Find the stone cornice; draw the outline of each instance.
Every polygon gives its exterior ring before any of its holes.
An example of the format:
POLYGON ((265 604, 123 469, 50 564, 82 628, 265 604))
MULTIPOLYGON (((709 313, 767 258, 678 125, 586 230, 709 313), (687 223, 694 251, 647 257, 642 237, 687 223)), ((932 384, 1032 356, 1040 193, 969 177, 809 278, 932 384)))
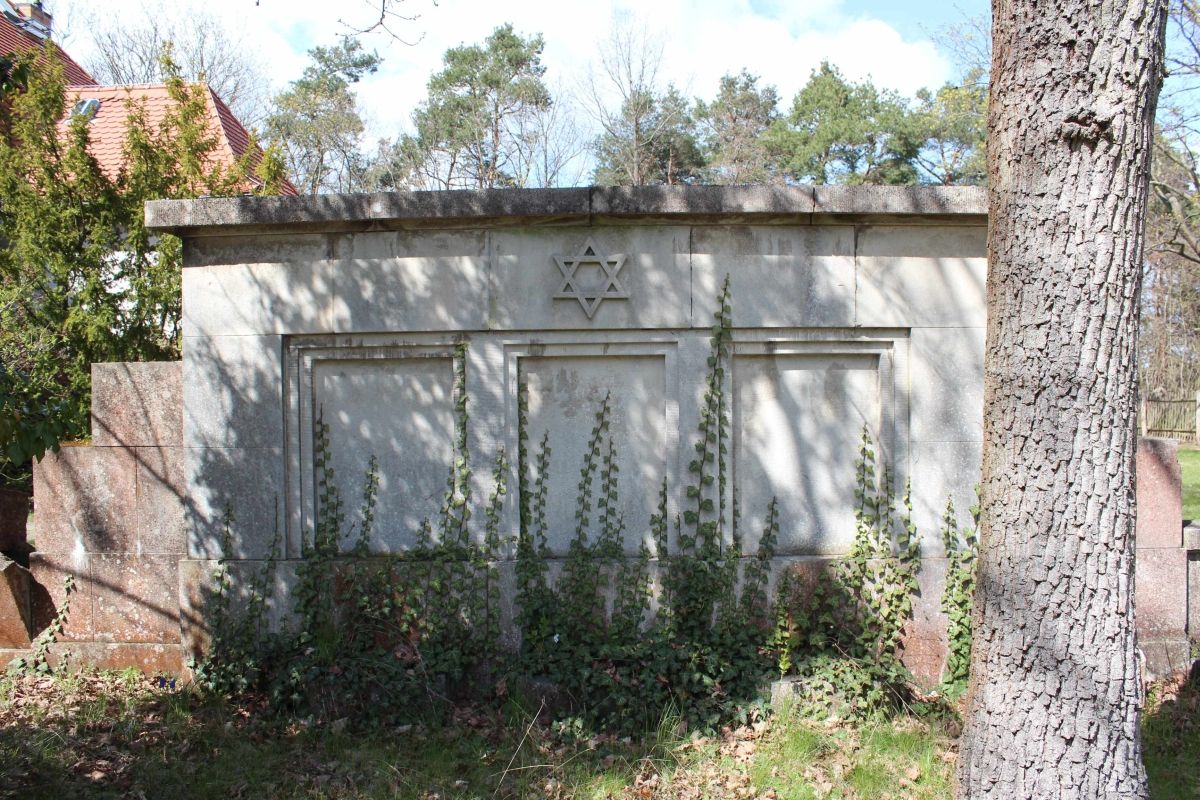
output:
POLYGON ((220 235, 257 232, 386 230, 411 228, 533 225, 717 223, 728 224, 812 224, 859 221, 919 224, 923 222, 986 225, 987 191, 981 187, 805 186, 671 186, 667 187, 609 187, 389 193, 284 197, 246 197, 148 201, 145 220, 150 228, 183 236, 220 235))

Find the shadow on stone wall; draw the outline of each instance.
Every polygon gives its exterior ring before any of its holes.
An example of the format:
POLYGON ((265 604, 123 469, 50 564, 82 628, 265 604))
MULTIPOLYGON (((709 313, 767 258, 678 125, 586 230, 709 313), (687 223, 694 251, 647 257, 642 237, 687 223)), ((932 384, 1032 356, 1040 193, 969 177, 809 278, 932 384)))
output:
POLYGON ((34 467, 35 508, 29 540, 34 549, 29 558, 29 635, 38 635, 63 607, 66 578, 72 575, 74 582, 61 646, 86 654, 85 663, 177 671, 181 668, 178 602, 178 561, 184 553, 187 497, 183 486, 182 401, 179 363, 93 364, 92 444, 64 447, 56 454, 47 454, 34 467))
MULTIPOLYGON (((219 555, 225 510, 232 510, 232 554, 249 562, 265 558, 278 532, 285 561, 300 556, 298 522, 315 501, 294 488, 311 479, 311 464, 297 451, 312 445, 289 410, 320 407, 320 378, 305 379, 299 348, 344 348, 341 357, 364 364, 372 347, 402 361, 406 350, 469 339, 467 376, 475 499, 480 505, 490 490, 489 467, 499 445, 513 453, 514 402, 505 344, 489 350, 480 331, 514 331, 507 340, 531 345, 524 358, 602 358, 608 354, 553 353, 554 342, 598 340, 606 347, 626 334, 663 335, 679 350, 705 348, 715 298, 726 273, 733 279, 734 326, 740 330, 785 328, 803 340, 810 332, 840 331, 842 339, 889 338, 893 371, 905 368, 909 379, 861 397, 853 380, 861 356, 827 360, 809 376, 804 358, 746 357, 766 386, 796 378, 797 392, 778 394, 737 385, 730 390, 766 406, 782 429, 755 429, 732 480, 763 496, 780 495, 796 520, 780 556, 793 561, 840 553, 827 542, 836 533, 850 540, 854 462, 864 421, 889 457, 897 450, 891 436, 906 438, 896 479, 912 474, 929 569, 910 639, 928 643, 921 672, 934 673, 941 627, 939 518, 952 489, 959 509, 968 509, 979 463, 981 394, 954 381, 982 373, 983 228, 860 224, 810 228, 660 224, 521 227, 519 218, 482 230, 420 230, 198 237, 186 240, 184 397, 189 411, 187 432, 191 539, 182 581, 185 629, 198 618, 199 590, 219 555), (621 273, 631 299, 602 301, 589 322, 577 302, 553 297, 564 277, 548 254, 576 254, 588 239, 627 258, 621 273), (910 433, 907 418, 885 433, 879 408, 904 409, 919 402, 924 419, 946 423, 910 433), (801 447, 790 455, 777 450, 789 441, 801 447)), ((370 452, 397 463, 416 447, 433 465, 445 452, 443 412, 409 402, 393 405, 407 421, 398 427, 325 406, 348 441, 369 442, 369 449, 337 456, 343 496, 353 517, 363 470, 370 452)), ((692 424, 703 388, 702 374, 690 373, 664 388, 678 399, 677 453, 666 455, 672 510, 687 481, 681 470, 695 435, 692 424)), ((413 539, 413 521, 436 513, 443 465, 414 502, 380 522, 382 547, 413 539)), ((555 471, 572 506, 582 442, 553 442, 555 471)), ((662 476, 636 472, 621 493, 628 498, 657 485, 662 476)), ((743 502, 743 528, 754 546, 762 510, 743 502)), ((383 490, 407 491, 416 482, 385 473, 383 490)), ((367 380, 354 386, 356 404, 367 410, 373 385, 367 380)), ((591 427, 591 413, 578 412, 581 436, 591 427)), ((376 407, 386 409, 396 398, 381 390, 376 407)), ((511 495, 505 528, 515 530, 511 495)), ((290 572, 285 562, 277 580, 285 588, 290 572)), ((649 418, 643 410, 630 410, 630 419, 649 418)))
MULTIPOLYGON (((33 572, 52 597, 66 571, 87 578, 88 591, 68 627, 72 642, 137 647, 142 660, 170 651, 179 660, 203 642, 203 598, 227 531, 235 574, 253 572, 278 541, 277 599, 285 597, 301 553, 302 524, 313 512, 310 414, 323 407, 342 440, 370 450, 338 454, 339 480, 351 519, 356 513, 363 469, 371 452, 395 466, 418 449, 421 467, 408 475, 386 471, 380 489, 398 499, 376 538, 380 549, 398 548, 415 535, 414 521, 436 514, 446 469, 445 355, 464 342, 476 522, 491 488, 490 467, 500 445, 513 463, 502 530, 516 531, 514 363, 633 357, 702 365, 716 297, 726 274, 732 279, 735 341, 814 338, 881 343, 877 352, 825 355, 817 371, 810 356, 735 351, 729 395, 761 409, 772 422, 734 417, 737 464, 730 480, 743 488, 743 527, 752 548, 761 527, 753 493, 778 495, 793 520, 776 566, 813 561, 840 551, 820 548, 852 521, 843 505, 852 491, 858 432, 866 421, 900 479, 911 476, 925 559, 915 617, 907 636, 910 667, 927 678, 940 673, 945 623, 939 607, 944 571, 938 523, 949 495, 963 516, 973 503, 981 456, 985 228, 980 223, 924 225, 903 217, 850 220, 793 214, 770 225, 733 224, 713 192, 642 192, 625 207, 620 193, 607 192, 601 216, 581 221, 572 202, 593 209, 588 189, 533 205, 562 204, 568 223, 543 215, 532 225, 525 213, 529 195, 451 193, 446 197, 320 198, 326 229, 339 214, 358 221, 332 233, 304 225, 309 198, 268 204, 230 200, 242 213, 289 212, 290 228, 271 218, 245 220, 258 229, 185 237, 183 366, 174 365, 173 391, 123 365, 97 365, 92 447, 66 449, 41 463, 33 572), (575 299, 557 297, 565 277, 551 255, 576 256, 590 238, 601 251, 626 257, 620 275, 630 299, 602 301, 590 319, 575 299), (364 203, 444 203, 453 214, 400 230, 374 230, 364 203), (872 388, 855 378, 891 358, 892 384, 872 388), (125 402, 103 403, 109 366, 113 390, 131 393, 125 402), (665 214, 647 220, 643 207, 655 196, 665 214), (670 215, 711 214, 727 217, 688 221, 670 215), (418 377, 407 363, 438 364, 418 377), (387 363, 377 376, 355 368, 387 363), (341 409, 321 401, 348 399, 341 409)), ((626 418, 638 446, 657 440, 636 429, 660 418, 673 425, 677 451, 664 456, 673 514, 683 490, 703 383, 700 371, 663 369, 663 398, 676 398, 675 418, 638 406, 665 401, 649 391, 631 390, 626 418)), ((573 501, 582 443, 552 442, 557 479, 573 501)), ((663 475, 623 471, 622 497, 655 493, 663 475)), ((592 396, 576 410, 581 437, 590 429, 592 396)))

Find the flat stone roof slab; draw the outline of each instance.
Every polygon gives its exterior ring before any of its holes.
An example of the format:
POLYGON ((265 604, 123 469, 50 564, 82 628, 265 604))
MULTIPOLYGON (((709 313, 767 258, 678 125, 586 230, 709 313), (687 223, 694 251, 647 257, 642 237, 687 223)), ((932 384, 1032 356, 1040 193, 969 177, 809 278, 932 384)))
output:
POLYGON ((146 205, 146 224, 152 229, 187 236, 232 233, 234 228, 254 232, 300 230, 373 230, 414 227, 610 223, 620 221, 652 224, 657 221, 731 223, 739 222, 808 224, 848 219, 901 218, 980 225, 986 223, 987 193, 982 187, 803 186, 654 186, 385 193, 288 197, 245 197, 150 201, 146 205))

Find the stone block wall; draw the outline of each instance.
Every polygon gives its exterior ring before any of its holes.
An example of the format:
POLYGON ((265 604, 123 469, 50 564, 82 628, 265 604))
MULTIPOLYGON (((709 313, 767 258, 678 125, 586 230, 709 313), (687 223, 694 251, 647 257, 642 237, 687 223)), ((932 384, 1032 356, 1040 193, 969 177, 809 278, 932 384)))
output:
MULTIPOLYGON (((981 190, 820 187, 671 187, 659 188, 423 193, 308 198, 165 201, 147 206, 149 225, 184 238, 184 469, 190 515, 180 597, 190 609, 219 552, 224 510, 233 508, 233 570, 252 571, 278 542, 281 599, 319 509, 313 469, 316 420, 328 425, 333 464, 352 518, 368 458, 379 458, 381 484, 372 549, 383 553, 412 547, 421 518, 437 511, 457 422, 451 405, 455 374, 465 374, 473 496, 480 505, 492 490, 489 466, 500 450, 517 453, 518 389, 527 387, 529 441, 551 438, 550 547, 561 555, 569 538, 579 463, 597 405, 610 396, 629 552, 645 537, 658 483, 667 478, 673 515, 687 480, 687 456, 697 428, 714 303, 726 276, 731 282, 734 332, 726 389, 731 411, 730 493, 737 492, 746 548, 754 548, 768 499, 779 497, 782 531, 774 571, 815 569, 846 551, 853 527, 853 466, 862 427, 869 429, 899 491, 912 478, 914 517, 922 538, 921 586, 904 656, 917 675, 936 680, 945 659, 945 619, 939 607, 945 572, 939 518, 951 497, 964 524, 979 480, 985 311, 986 201, 981 190)), ((1170 664, 1178 652, 1179 609, 1187 607, 1180 544, 1170 542, 1168 512, 1139 541, 1139 589, 1156 591, 1143 602, 1143 639, 1170 664)), ((509 497, 501 528, 516 531, 516 497, 509 497)))
MULTIPOLYGON (((467 436, 476 504, 491 494, 491 465, 502 447, 515 462, 519 387, 527 387, 529 442, 550 436, 549 546, 562 556, 572 535, 577 472, 595 412, 604 396, 610 397, 629 553, 645 539, 661 480, 669 482, 670 515, 679 510, 699 418, 715 303, 726 276, 730 282, 735 330, 725 390, 731 413, 729 503, 737 492, 745 548, 755 549, 767 505, 776 496, 783 516, 774 574, 786 568, 814 569, 846 552, 853 534, 854 466, 864 425, 892 474, 897 495, 909 477, 926 562, 904 656, 916 673, 935 681, 945 659, 940 518, 951 496, 966 523, 980 464, 986 220, 984 195, 974 189, 697 188, 511 191, 151 204, 151 223, 183 237, 185 463, 190 519, 182 596, 190 609, 220 554, 223 513, 232 508, 232 558, 252 571, 279 541, 281 593, 318 515, 313 437, 318 419, 328 426, 333 467, 352 522, 369 457, 377 457, 381 479, 372 549, 390 553, 412 547, 422 518, 437 513, 457 424, 452 398, 456 373, 464 375, 468 406, 467 436)), ((517 530, 517 499, 510 494, 500 527, 507 534, 517 530)))
POLYGON ((103 666, 135 666, 148 670, 179 671, 182 665, 178 593, 178 563, 186 548, 186 499, 183 477, 182 375, 180 363, 93 364, 92 444, 64 447, 56 454, 47 454, 34 467, 34 515, 29 537, 35 551, 30 555, 30 574, 37 587, 31 610, 35 631, 44 627, 62 605, 66 576, 74 575, 75 587, 61 642, 79 660, 103 666))
MULTIPOLYGON (((502 448, 512 464, 500 532, 517 531, 518 391, 525 390, 528 441, 551 437, 550 548, 561 556, 570 538, 579 465, 599 402, 609 397, 628 552, 645 541, 661 480, 668 480, 671 516, 679 510, 700 412, 715 300, 727 275, 731 285, 734 335, 725 377, 730 419, 728 508, 736 491, 745 548, 755 549, 767 502, 778 497, 781 527, 773 574, 816 571, 846 552, 853 532, 854 464, 865 425, 900 494, 909 478, 922 549, 919 591, 903 657, 917 676, 933 683, 944 665, 946 619, 939 608, 946 569, 939 521, 949 498, 967 524, 981 459, 986 205, 977 189, 695 188, 600 189, 163 202, 148 206, 149 224, 184 237, 183 363, 95 366, 92 445, 66 448, 36 465, 32 571, 43 595, 32 616, 43 621, 60 602, 64 576, 77 576, 65 645, 93 662, 175 670, 204 639, 203 590, 222 551, 228 511, 233 578, 255 573, 272 552, 279 558, 271 614, 283 620, 305 537, 319 512, 313 453, 318 420, 328 427, 332 464, 352 522, 368 459, 378 458, 380 485, 372 550, 393 553, 413 546, 421 519, 437 512, 459 427, 452 396, 461 375, 469 401, 466 425, 475 521, 493 488, 490 468, 502 448)), ((1188 560, 1181 534, 1179 473, 1171 443, 1149 439, 1138 452, 1138 628, 1152 673, 1178 666, 1186 655, 1188 560)))
MULTIPOLYGON (((179 363, 99 364, 94 366, 93 444, 66 448, 36 464, 35 476, 37 510, 32 531, 35 548, 28 572, 10 560, 0 560, 0 650, 23 648, 62 604, 64 579, 71 574, 77 583, 62 641, 76 662, 108 667, 136 666, 148 670, 180 671, 188 647, 198 647, 203 639, 201 592, 211 572, 211 561, 185 558, 189 509, 181 467, 181 375, 179 363)), ((1197 627, 1195 557, 1200 541, 1195 529, 1182 527, 1180 473, 1174 440, 1143 438, 1138 449, 1137 596, 1140 641, 1149 675, 1162 675, 1188 664, 1187 632, 1197 627)), ((934 681, 945 663, 945 619, 937 605, 944 580, 945 558, 926 557, 919 575, 920 593, 904 641, 904 659, 915 674, 934 681)), ((784 568, 817 574, 828 559, 794 558, 780 561, 784 568)), ((286 591, 294 565, 282 564, 278 584, 286 591)), ((241 570, 255 570, 258 561, 244 560, 241 570)), ((287 612, 277 606, 273 613, 278 622, 287 612)))
POLYGON ((1136 460, 1137 493, 1136 552, 1136 601, 1139 644, 1146 659, 1147 671, 1153 675, 1164 675, 1190 664, 1190 645, 1188 639, 1189 582, 1188 577, 1189 554, 1183 539, 1181 471, 1177 452, 1179 443, 1173 439, 1145 437, 1139 439, 1136 460))

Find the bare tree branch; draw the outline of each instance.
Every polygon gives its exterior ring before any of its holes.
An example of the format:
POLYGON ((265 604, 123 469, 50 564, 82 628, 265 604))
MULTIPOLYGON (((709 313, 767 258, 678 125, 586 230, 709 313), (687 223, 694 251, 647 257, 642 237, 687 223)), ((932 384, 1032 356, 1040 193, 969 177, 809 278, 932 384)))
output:
POLYGON ((99 82, 113 84, 151 83, 163 80, 162 59, 168 47, 185 80, 206 82, 230 107, 246 126, 257 126, 265 118, 270 98, 270 85, 265 66, 255 55, 256 51, 243 36, 230 30, 205 10, 193 7, 184 15, 169 12, 162 2, 142 2, 140 12, 106 17, 91 30, 96 44, 95 54, 85 66, 99 82))
POLYGON ((349 36, 363 35, 381 31, 400 43, 410 46, 418 44, 425 37, 423 32, 414 40, 410 40, 393 30, 392 25, 411 24, 420 18, 419 14, 404 15, 396 9, 406 0, 361 0, 372 10, 372 15, 364 26, 357 26, 343 19, 338 20, 340 24, 349 30, 349 36))

